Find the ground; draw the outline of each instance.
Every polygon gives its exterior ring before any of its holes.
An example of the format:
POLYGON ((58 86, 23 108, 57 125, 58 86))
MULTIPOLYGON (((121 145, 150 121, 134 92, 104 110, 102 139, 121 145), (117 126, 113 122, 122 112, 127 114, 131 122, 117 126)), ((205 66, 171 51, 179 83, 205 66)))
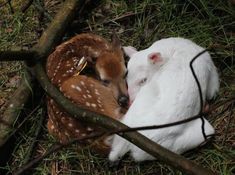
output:
MULTIPOLYGON (((234 57, 235 35, 234 31, 235 21, 234 19, 235 11, 234 1, 220 0, 215 1, 211 0, 162 0, 158 1, 144 0, 103 0, 101 4, 96 8, 85 18, 80 18, 73 23, 68 34, 63 39, 65 40, 72 35, 77 33, 90 31, 103 36, 109 39, 113 29, 115 29, 122 42, 123 45, 132 45, 139 49, 143 49, 149 46, 156 40, 167 37, 176 36, 184 37, 192 40, 203 47, 208 47, 214 49, 216 53, 211 52, 212 57, 218 69, 220 76, 221 87, 217 98, 212 103, 212 107, 226 99, 235 96, 235 72, 234 57)), ((157 161, 146 162, 139 164, 134 163, 129 159, 125 159, 118 170, 108 168, 108 163, 107 159, 90 153, 90 149, 86 149, 78 151, 75 144, 72 147, 51 155, 33 169, 34 174, 89 174, 183 174, 157 161)), ((11 0, 12 4, 13 12, 8 4, 1 6, 6 0, 0 0, 0 49, 31 48, 36 43, 38 38, 61 5, 63 0, 44 0, 44 16, 39 12, 41 1, 37 0, 25 13, 21 13, 21 8, 26 2, 22 0, 11 0)), ((235 119, 233 103, 229 102, 214 109, 208 118, 216 130, 216 136, 209 142, 205 145, 184 155, 187 158, 194 161, 203 166, 211 169, 221 174, 226 175, 235 174, 235 119)), ((22 165, 26 156, 28 148, 33 139, 38 120, 43 113, 43 109, 39 105, 28 117, 28 121, 23 126, 18 135, 11 159, 6 166, 0 168, 12 172, 17 168, 22 165)), ((21 76, 23 67, 21 62, 0 62, 0 114, 4 111, 6 102, 17 87, 21 76)), ((42 154, 55 140, 47 132, 45 119, 43 126, 43 130, 39 138, 39 142, 35 149, 35 155, 42 154)))

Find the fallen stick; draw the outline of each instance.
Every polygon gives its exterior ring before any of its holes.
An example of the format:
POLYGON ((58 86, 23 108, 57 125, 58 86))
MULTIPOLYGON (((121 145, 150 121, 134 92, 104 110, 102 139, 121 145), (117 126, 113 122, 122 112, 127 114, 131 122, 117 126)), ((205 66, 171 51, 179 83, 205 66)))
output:
POLYGON ((1 120, 5 122, 0 122, 0 147, 3 146, 6 142, 11 134, 13 128, 13 124, 17 119, 17 118, 25 105, 32 94, 30 93, 32 92, 31 90, 33 87, 33 79, 30 74, 26 71, 25 73, 25 77, 23 77, 20 84, 18 88, 14 93, 8 102, 8 106, 1 117, 1 120))

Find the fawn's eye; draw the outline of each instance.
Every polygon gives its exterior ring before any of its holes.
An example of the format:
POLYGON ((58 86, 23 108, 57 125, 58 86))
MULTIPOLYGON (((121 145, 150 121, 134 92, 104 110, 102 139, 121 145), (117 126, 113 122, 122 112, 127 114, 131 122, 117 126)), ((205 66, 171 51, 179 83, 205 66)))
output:
POLYGON ((144 79, 140 80, 138 84, 141 86, 147 81, 147 78, 142 78, 144 79))
POLYGON ((104 86, 105 85, 106 86, 110 84, 111 81, 107 80, 101 80, 104 86))

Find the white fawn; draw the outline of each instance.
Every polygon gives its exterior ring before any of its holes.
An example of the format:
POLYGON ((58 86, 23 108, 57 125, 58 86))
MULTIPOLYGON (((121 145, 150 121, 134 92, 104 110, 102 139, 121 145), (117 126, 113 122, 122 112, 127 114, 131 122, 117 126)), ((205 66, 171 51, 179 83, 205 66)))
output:
MULTIPOLYGON (((129 100, 127 90, 125 78, 126 74, 126 68, 120 43, 115 34, 112 38, 112 43, 110 43, 101 37, 93 34, 80 34, 65 42, 56 48, 56 49, 48 58, 46 67, 48 76, 52 83, 57 86, 66 97, 79 106, 94 112, 106 115, 115 119, 120 119, 123 115, 129 100), (86 71, 86 75, 82 73, 86 71)), ((78 138, 92 133, 102 129, 98 126, 93 126, 77 120, 71 117, 62 109, 57 105, 53 99, 48 98, 47 104, 49 120, 48 121, 48 129, 51 134, 58 138, 61 143, 67 143, 72 138, 78 138)), ((94 150, 102 154, 106 154, 109 152, 110 146, 108 142, 108 138, 104 138, 104 139, 94 143, 94 150)), ((92 140, 88 140, 84 143, 90 143, 95 142, 92 140)))
MULTIPOLYGON (((181 38, 166 38, 155 42, 148 48, 137 52, 132 46, 123 49, 130 58, 127 66, 128 70, 127 80, 130 99, 133 102, 125 115, 120 121, 130 127, 134 127, 156 125, 167 124, 189 118, 198 114, 200 110, 200 102, 198 88, 189 66, 192 58, 205 49, 195 43, 187 39, 181 38)), ((181 154, 202 144, 205 140, 202 130, 202 122, 200 118, 183 124, 165 128, 140 131, 139 132, 160 145, 176 153, 181 154)), ((206 100, 210 100, 216 95, 219 90, 219 79, 217 70, 208 52, 206 52, 195 60, 193 67, 201 88, 203 105, 206 105, 206 100)), ((112 145, 112 150, 109 155, 109 161, 119 161, 128 151, 135 161, 151 160, 155 158, 131 143, 115 134, 112 145)), ((204 134, 209 137, 214 134, 215 131, 211 124, 204 118, 204 134)))

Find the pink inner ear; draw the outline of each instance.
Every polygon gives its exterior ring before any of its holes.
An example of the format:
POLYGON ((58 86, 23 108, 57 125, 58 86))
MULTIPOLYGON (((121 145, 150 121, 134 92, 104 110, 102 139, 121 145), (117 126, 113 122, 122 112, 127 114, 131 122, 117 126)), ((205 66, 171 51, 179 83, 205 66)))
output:
POLYGON ((150 54, 149 53, 148 58, 152 61, 150 62, 155 63, 161 61, 161 54, 157 52, 155 52, 150 54))

